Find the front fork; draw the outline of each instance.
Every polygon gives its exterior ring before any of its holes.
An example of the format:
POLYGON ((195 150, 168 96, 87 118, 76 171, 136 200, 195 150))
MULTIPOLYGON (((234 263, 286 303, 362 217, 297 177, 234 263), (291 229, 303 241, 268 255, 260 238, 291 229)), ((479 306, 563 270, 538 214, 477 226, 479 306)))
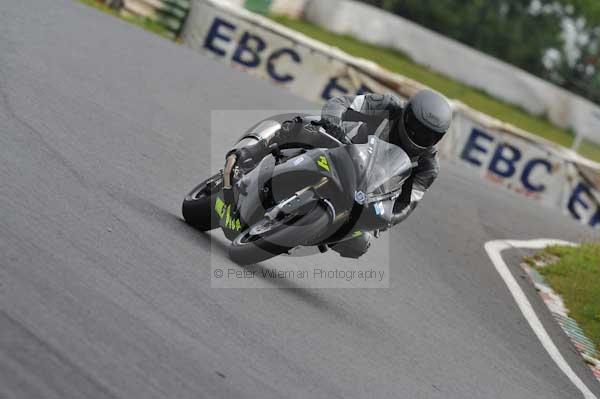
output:
POLYGON ((232 184, 234 169, 237 159, 236 155, 232 153, 227 157, 225 167, 223 173, 223 179, 224 183, 223 188, 223 193, 225 204, 232 205, 234 201, 234 197, 233 193, 232 184))

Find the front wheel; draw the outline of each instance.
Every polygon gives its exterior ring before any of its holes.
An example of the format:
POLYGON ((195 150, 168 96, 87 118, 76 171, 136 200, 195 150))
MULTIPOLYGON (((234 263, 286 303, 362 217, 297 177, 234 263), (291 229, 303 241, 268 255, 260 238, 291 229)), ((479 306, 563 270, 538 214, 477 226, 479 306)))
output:
POLYGON ((220 219, 214 209, 218 194, 222 188, 223 181, 220 173, 213 176, 196 187, 185 197, 182 206, 182 214, 186 222, 190 225, 202 231, 209 231, 218 227, 220 219))
POLYGON ((235 238, 229 249, 229 256, 235 262, 241 265, 248 265, 258 263, 288 252, 293 248, 300 245, 305 246, 316 245, 319 238, 326 232, 331 220, 330 213, 319 203, 315 208, 305 215, 289 215, 281 220, 271 221, 265 218, 250 227, 235 238))

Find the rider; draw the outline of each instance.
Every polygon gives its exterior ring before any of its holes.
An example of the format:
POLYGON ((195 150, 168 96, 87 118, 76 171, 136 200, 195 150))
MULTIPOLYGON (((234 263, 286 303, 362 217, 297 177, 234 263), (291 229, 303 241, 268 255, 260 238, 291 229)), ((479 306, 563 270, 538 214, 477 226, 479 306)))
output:
MULTIPOLYGON (((410 157, 414 165, 411 175, 404 183, 401 194, 394 204, 391 225, 399 224, 410 215, 438 175, 439 169, 436 146, 449 128, 452 120, 452 109, 444 96, 431 90, 422 90, 410 98, 405 105, 394 94, 368 94, 356 96, 345 96, 332 98, 323 106, 320 124, 331 135, 343 142, 366 143, 368 134, 373 134, 382 123, 388 122, 389 128, 380 135, 381 139, 400 146, 410 157)), ((253 164, 268 154, 270 145, 277 141, 277 134, 270 137, 258 137, 248 136, 227 154, 230 171, 234 161, 238 165, 253 164)), ((357 258, 366 253, 370 245, 371 234, 366 233, 356 237, 330 246, 343 257, 357 258)), ((226 173, 225 188, 230 187, 229 177, 226 173)))

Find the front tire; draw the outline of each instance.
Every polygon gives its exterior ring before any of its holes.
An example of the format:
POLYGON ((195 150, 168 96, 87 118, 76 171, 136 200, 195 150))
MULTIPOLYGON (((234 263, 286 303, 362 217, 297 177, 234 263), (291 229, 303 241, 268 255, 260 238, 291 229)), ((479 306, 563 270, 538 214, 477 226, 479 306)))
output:
POLYGON ((288 252, 293 248, 300 245, 308 246, 317 244, 316 239, 325 233, 331 221, 330 213, 321 205, 317 205, 313 210, 306 215, 293 217, 287 224, 283 223, 260 235, 252 236, 252 230, 257 226, 266 223, 266 219, 261 220, 243 232, 234 239, 229 249, 229 257, 235 262, 241 265, 255 264, 288 252))
POLYGON ((203 182, 193 189, 185 198, 182 205, 182 214, 186 222, 190 225, 202 231, 209 231, 219 227, 220 219, 214 209, 218 194, 222 187, 222 177, 220 173, 203 182))

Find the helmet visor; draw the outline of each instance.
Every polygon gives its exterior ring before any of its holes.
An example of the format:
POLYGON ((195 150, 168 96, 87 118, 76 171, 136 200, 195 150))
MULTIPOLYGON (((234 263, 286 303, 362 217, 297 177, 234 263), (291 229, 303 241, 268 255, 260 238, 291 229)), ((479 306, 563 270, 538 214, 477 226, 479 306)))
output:
POLYGON ((430 147, 438 143, 444 135, 444 133, 437 132, 422 124, 415 116, 411 106, 409 106, 405 113, 404 120, 404 126, 407 134, 411 141, 421 147, 430 147))

